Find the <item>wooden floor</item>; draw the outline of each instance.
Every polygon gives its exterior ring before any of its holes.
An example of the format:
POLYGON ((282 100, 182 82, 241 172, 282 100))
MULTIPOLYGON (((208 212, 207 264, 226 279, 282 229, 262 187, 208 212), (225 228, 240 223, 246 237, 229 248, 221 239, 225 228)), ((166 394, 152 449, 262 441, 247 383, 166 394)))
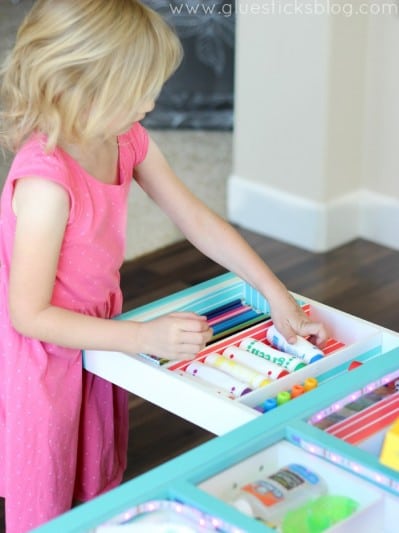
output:
MULTIPOLYGON (((288 287, 293 291, 394 330, 399 330, 399 252, 362 240, 357 240, 327 253, 316 254, 242 230, 244 236, 288 287)), ((223 269, 203 256, 185 241, 124 265, 122 269, 122 287, 125 297, 125 311, 223 273, 223 269)), ((128 467, 125 478, 127 480, 211 438, 211 434, 131 394, 130 401, 130 438, 128 467)), ((4 533, 4 525, 0 524, 0 533, 4 533)), ((3 502, 0 509, 0 518, 3 514, 3 502)))

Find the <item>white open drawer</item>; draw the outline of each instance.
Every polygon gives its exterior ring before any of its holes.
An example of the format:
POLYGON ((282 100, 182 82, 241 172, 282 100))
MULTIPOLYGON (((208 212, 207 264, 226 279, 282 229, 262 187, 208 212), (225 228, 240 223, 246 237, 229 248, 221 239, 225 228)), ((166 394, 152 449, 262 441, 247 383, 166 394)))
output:
MULTIPOLYGON (((305 307, 310 316, 325 323, 332 337, 330 354, 323 359, 318 361, 239 398, 232 398, 213 386, 204 384, 184 371, 184 363, 176 365, 176 361, 163 365, 155 364, 141 355, 131 356, 120 352, 88 351, 84 352, 84 365, 87 370, 181 417, 218 435, 225 433, 261 415, 254 407, 281 391, 289 390, 294 384, 301 383, 308 377, 317 377, 320 386, 327 380, 333 379, 347 370, 350 361, 355 360, 363 362, 372 357, 380 356, 399 345, 399 335, 373 324, 301 296, 294 295, 305 307)), ((203 314, 234 299, 240 299, 253 308, 264 313, 269 311, 267 301, 246 283, 232 274, 226 274, 123 314, 118 319, 145 321, 170 312, 188 310, 203 314)), ((196 356, 198 360, 211 351, 218 351, 219 347, 233 344, 244 335, 237 332, 226 339, 214 343, 196 356)), ((245 335, 261 339, 267 325, 258 324, 248 329, 245 335)))

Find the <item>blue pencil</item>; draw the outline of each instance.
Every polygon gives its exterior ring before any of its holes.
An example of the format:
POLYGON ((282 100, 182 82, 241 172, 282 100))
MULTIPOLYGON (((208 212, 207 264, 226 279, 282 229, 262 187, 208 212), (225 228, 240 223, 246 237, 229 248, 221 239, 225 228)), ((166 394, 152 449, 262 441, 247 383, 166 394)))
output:
POLYGON ((212 327, 214 335, 218 334, 224 331, 233 327, 241 324, 259 316, 260 314, 255 311, 251 309, 244 312, 213 325, 212 327))
POLYGON ((209 320, 215 318, 220 315, 228 311, 234 310, 234 309, 238 308, 243 305, 241 300, 235 300, 230 302, 219 307, 215 308, 204 314, 207 318, 209 320))

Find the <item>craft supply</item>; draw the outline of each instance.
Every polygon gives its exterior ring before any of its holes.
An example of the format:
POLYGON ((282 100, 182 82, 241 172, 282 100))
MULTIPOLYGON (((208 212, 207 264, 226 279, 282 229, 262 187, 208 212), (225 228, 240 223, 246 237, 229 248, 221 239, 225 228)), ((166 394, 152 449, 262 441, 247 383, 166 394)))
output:
POLYGON ((227 303, 223 305, 213 309, 205 313, 206 319, 207 317, 208 322, 213 319, 220 316, 227 312, 240 308, 243 305, 241 300, 237 299, 227 303))
POLYGON ((292 372, 300 369, 306 366, 305 363, 298 361, 298 358, 290 356, 277 350, 266 344, 251 337, 247 337, 240 342, 239 347, 259 357, 278 365, 289 372, 292 372))
MULTIPOLYGON (((304 385, 296 384, 291 388, 291 391, 282 391, 278 393, 276 397, 267 398, 262 404, 255 406, 255 409, 263 413, 275 408, 282 404, 286 403, 292 399, 294 399, 303 394, 307 391, 304 385)), ((311 382, 315 381, 317 385, 317 381, 313 378, 309 378, 311 382)))
POLYGON ((238 348, 235 346, 230 346, 223 351, 222 355, 228 359, 234 360, 267 376, 268 379, 275 380, 289 374, 289 372, 276 364, 263 358, 258 357, 248 351, 238 348))
POLYGON ((240 397, 247 393, 252 391, 252 389, 248 387, 248 384, 238 380, 227 374, 215 368, 206 365, 198 361, 194 361, 186 367, 186 372, 197 378, 201 379, 207 383, 211 384, 230 394, 235 397, 240 397))
POLYGON ((296 508, 309 500, 325 494, 327 490, 325 482, 314 472, 299 464, 289 464, 268 477, 251 482, 241 487, 239 495, 232 503, 237 509, 252 517, 259 518, 274 525, 279 525, 288 511, 296 508))
POLYGON ((299 384, 294 384, 291 390, 291 398, 295 398, 305 393, 305 388, 304 386, 299 384))
POLYGON ((275 398, 269 398, 265 400, 263 404, 263 411, 266 412, 271 410, 277 407, 278 406, 277 399, 275 398))
POLYGON ((385 436, 380 457, 380 462, 394 470, 399 471, 399 417, 395 419, 395 420, 391 427, 388 430, 385 436))
POLYGON ((294 356, 308 364, 313 363, 325 357, 320 349, 303 337, 297 335, 297 339, 295 343, 291 344, 287 341, 283 335, 278 331, 273 324, 267 331, 267 340, 276 348, 294 356))
POLYGON ((307 377, 304 382, 304 386, 305 392, 309 392, 309 391, 314 389, 317 388, 318 384, 318 383, 317 379, 312 377, 307 377))
POLYGON ((208 344, 210 344, 218 340, 225 339, 223 338, 229 337, 233 334, 242 331, 244 331, 254 325, 259 324, 266 321, 270 319, 270 315, 257 315, 256 317, 249 320, 243 323, 240 323, 230 328, 220 332, 216 334, 214 333, 211 340, 208 344))
POLYGON ((290 511, 284 516, 281 527, 282 533, 320 533, 351 516, 358 509, 359 505, 357 501, 345 496, 325 494, 307 503, 296 509, 290 511))
POLYGON ((263 387, 271 382, 263 375, 245 366, 235 362, 236 361, 229 360, 217 353, 212 353, 205 357, 204 363, 206 364, 219 369, 245 382, 253 388, 263 387))
POLYGON ((364 440, 374 435, 391 425, 399 416, 399 393, 396 392, 375 403, 370 405, 347 419, 345 419, 329 427, 326 431, 334 436, 352 444, 358 444, 364 440))
POLYGON ((287 391, 282 391, 277 394, 277 403, 279 406, 290 401, 291 397, 291 394, 287 391))
POLYGON ((261 315, 250 308, 243 308, 241 312, 235 316, 231 316, 225 319, 213 324, 212 327, 214 335, 216 335, 229 329, 236 326, 258 317, 261 315))

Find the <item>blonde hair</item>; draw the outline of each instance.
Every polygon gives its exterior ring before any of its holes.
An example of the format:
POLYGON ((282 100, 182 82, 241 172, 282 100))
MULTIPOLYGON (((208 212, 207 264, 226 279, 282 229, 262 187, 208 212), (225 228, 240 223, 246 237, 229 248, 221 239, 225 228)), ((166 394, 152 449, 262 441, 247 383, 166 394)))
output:
POLYGON ((110 124, 114 124, 122 119, 127 126, 133 122, 138 108, 144 100, 156 98, 164 83, 179 65, 182 57, 181 45, 175 33, 157 13, 135 0, 37 0, 19 29, 15 46, 6 60, 2 69, 0 124, 0 143, 12 150, 17 150, 26 138, 36 130, 48 136, 47 149, 52 150, 62 137, 64 141, 81 143, 91 139, 109 134, 110 124))

